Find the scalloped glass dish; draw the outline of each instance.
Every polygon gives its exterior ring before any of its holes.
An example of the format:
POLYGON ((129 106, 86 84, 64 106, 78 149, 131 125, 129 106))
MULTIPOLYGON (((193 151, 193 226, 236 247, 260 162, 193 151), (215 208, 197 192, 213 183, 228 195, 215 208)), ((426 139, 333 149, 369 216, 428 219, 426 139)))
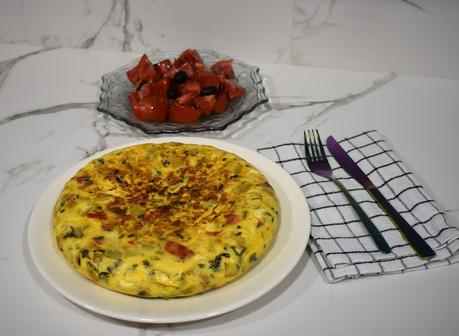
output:
MULTIPOLYGON (((97 109, 117 119, 125 122, 142 130, 147 134, 191 132, 213 131, 222 130, 259 106, 268 101, 259 71, 259 68, 237 60, 234 61, 233 67, 236 78, 236 83, 246 89, 246 94, 241 98, 231 102, 225 112, 207 117, 194 123, 186 124, 182 124, 170 122, 146 122, 138 120, 133 116, 128 98, 129 93, 133 91, 133 87, 126 76, 126 72, 138 63, 138 58, 136 60, 110 73, 103 75, 102 79, 100 100, 97 109)), ((206 66, 210 67, 215 61, 232 58, 207 49, 205 50, 198 50, 206 66)), ((155 51, 147 54, 151 62, 153 63, 166 59, 175 59, 180 54, 177 52, 155 51)))

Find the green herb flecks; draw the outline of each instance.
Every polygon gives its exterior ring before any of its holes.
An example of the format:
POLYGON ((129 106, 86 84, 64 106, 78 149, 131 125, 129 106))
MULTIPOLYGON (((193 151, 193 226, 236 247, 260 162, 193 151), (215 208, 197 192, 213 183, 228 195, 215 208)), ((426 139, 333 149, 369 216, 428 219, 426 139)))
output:
POLYGON ((84 258, 88 256, 89 252, 87 249, 82 249, 80 253, 81 253, 81 257, 84 258))
POLYGON ((87 265, 88 269, 98 274, 99 273, 97 268, 92 262, 88 261, 87 260, 87 265))
POLYGON ((101 280, 103 280, 107 282, 110 274, 107 272, 101 272, 98 274, 98 278, 101 280))
POLYGON ((244 253, 246 249, 245 247, 241 249, 236 247, 237 246, 232 246, 230 247, 237 256, 241 257, 243 253, 244 253))
POLYGON ((58 212, 61 213, 65 212, 65 201, 61 201, 58 212))
POLYGON ((217 255, 214 260, 209 262, 209 268, 215 270, 216 270, 220 269, 221 263, 223 257, 229 258, 230 256, 230 254, 228 253, 222 253, 218 255, 217 255))
POLYGON ((76 230, 74 227, 70 226, 70 231, 63 236, 63 239, 72 238, 81 238, 83 237, 83 233, 81 229, 80 228, 76 228, 76 230))

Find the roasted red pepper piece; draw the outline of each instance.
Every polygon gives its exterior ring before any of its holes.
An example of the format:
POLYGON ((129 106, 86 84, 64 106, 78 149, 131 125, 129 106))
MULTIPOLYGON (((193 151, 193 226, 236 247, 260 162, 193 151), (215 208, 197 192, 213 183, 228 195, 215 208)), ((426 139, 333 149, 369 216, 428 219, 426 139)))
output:
POLYGON ((228 100, 226 94, 223 92, 219 92, 216 96, 216 101, 214 105, 213 110, 216 113, 220 113, 224 112, 227 108, 228 104, 228 100))
POLYGON ((240 219, 238 215, 231 213, 226 215, 225 216, 226 222, 229 224, 233 224, 239 221, 240 219))
POLYGON ((229 100, 233 100, 238 98, 244 95, 246 91, 245 88, 242 87, 226 79, 224 79, 222 83, 223 88, 226 93, 229 100))
POLYGON ((180 56, 176 59, 175 64, 178 67, 186 63, 187 63, 194 67, 195 63, 203 63, 203 61, 199 54, 196 50, 192 49, 188 49, 184 51, 183 51, 180 56))
POLYGON ((201 89, 207 87, 212 86, 219 87, 221 80, 218 76, 208 69, 205 68, 198 70, 189 78, 199 83, 201 89))
POLYGON ((191 123, 196 122, 203 113, 203 111, 199 109, 195 108, 191 106, 185 106, 173 104, 169 107, 169 118, 172 122, 181 123, 191 123))
POLYGON ((186 63, 182 65, 181 65, 178 70, 183 71, 187 74, 188 77, 192 76, 194 72, 194 70, 192 66, 190 64, 186 63))
POLYGON ((194 255, 195 254, 194 252, 183 245, 172 241, 167 241, 165 245, 165 250, 169 253, 183 260, 194 255))
POLYGON ((108 218, 107 215, 103 212, 87 212, 85 217, 98 219, 105 220, 108 218))
POLYGON ((149 83, 151 92, 150 94, 151 96, 155 96, 167 99, 167 92, 170 86, 171 79, 167 77, 155 83, 149 83))
POLYGON ((184 83, 179 85, 178 86, 179 92, 181 95, 189 93, 193 93, 197 94, 200 92, 201 88, 198 82, 193 80, 189 80, 184 83))
POLYGON ((210 115, 210 114, 213 109, 216 102, 216 100, 215 95, 211 95, 207 96, 196 96, 193 100, 194 107, 198 109, 202 110, 203 115, 206 116, 210 115))
POLYGON ((225 78, 230 79, 234 79, 235 77, 232 64, 233 65, 234 61, 232 59, 228 60, 223 60, 216 62, 213 66, 212 64, 211 69, 215 74, 219 75, 223 75, 225 78))
POLYGON ((133 114, 140 120, 147 121, 156 121, 163 122, 166 120, 168 103, 166 98, 154 96, 152 96, 144 99, 136 104, 132 107, 133 114))
POLYGON ((176 67, 174 65, 169 59, 165 59, 160 62, 155 64, 154 67, 156 71, 161 78, 168 77, 172 77, 177 71, 176 67))
POLYGON ((193 102, 193 100, 197 95, 197 93, 193 93, 189 92, 191 93, 186 93, 178 97, 175 102, 176 105, 185 106, 191 106, 193 102))
POLYGON ((127 76, 131 83, 136 87, 137 87, 142 80, 151 81, 157 81, 158 77, 154 67, 149 60, 147 55, 143 54, 138 64, 133 68, 127 72, 127 76))

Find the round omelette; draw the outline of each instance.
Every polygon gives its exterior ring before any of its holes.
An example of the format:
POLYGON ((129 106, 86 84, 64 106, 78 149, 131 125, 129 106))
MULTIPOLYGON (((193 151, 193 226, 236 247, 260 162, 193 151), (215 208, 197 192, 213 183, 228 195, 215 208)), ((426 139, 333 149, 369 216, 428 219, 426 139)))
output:
POLYGON ((92 161, 76 173, 66 184, 55 206, 53 228, 59 249, 74 268, 85 277, 106 288, 126 294, 143 297, 172 297, 189 296, 222 286, 247 272, 252 267, 265 255, 275 236, 279 220, 279 209, 276 195, 265 177, 249 163, 234 154, 210 146, 170 142, 159 144, 140 144, 111 152, 92 161))

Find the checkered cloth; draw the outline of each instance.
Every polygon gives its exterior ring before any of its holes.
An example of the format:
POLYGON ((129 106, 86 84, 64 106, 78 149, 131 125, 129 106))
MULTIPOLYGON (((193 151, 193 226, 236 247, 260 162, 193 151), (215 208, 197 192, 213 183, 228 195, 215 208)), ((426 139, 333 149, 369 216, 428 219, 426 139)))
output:
POLYGON ((309 245, 327 279, 332 282, 372 275, 378 275, 433 268, 459 262, 459 228, 448 223, 445 214, 438 206, 433 198, 414 175, 397 156, 378 131, 372 130, 341 140, 340 144, 398 211, 405 218, 436 252, 436 256, 429 261, 419 258, 394 225, 391 220, 361 185, 347 174, 336 162, 326 150, 335 177, 341 181, 373 221, 391 247, 393 252, 387 254, 381 253, 343 194, 334 183, 310 172, 306 164, 303 143, 287 143, 258 149, 260 153, 281 165, 299 185, 307 199, 311 210, 311 237, 309 245))

